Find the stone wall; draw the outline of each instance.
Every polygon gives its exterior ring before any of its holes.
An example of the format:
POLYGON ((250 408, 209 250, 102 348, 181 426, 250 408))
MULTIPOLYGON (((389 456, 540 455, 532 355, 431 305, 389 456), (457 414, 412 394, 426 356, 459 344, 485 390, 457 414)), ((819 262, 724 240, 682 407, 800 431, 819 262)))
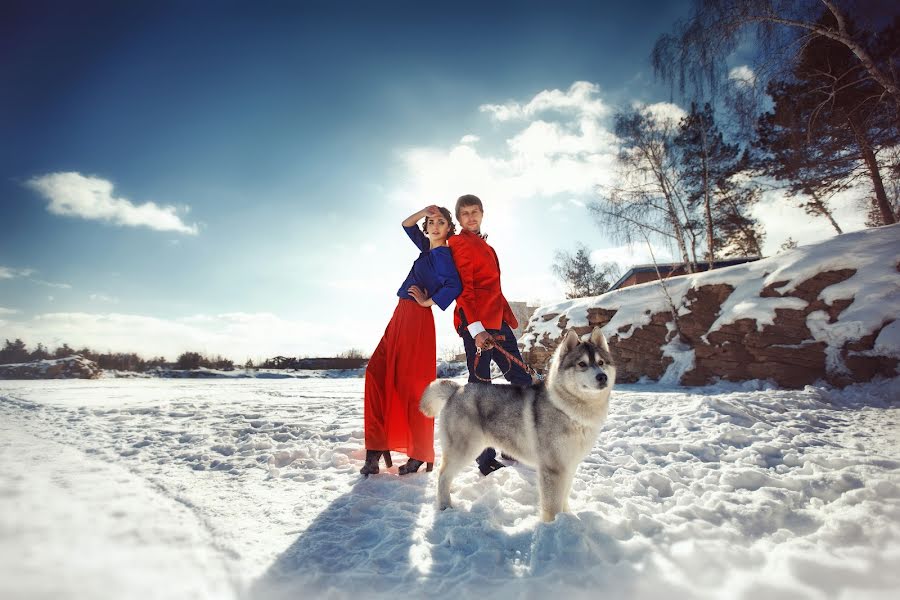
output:
MULTIPOLYGON (((854 276, 854 268, 820 272, 783 294, 779 290, 787 282, 775 282, 762 289, 759 297, 795 297, 807 303, 802 310, 776 308, 774 323, 759 327, 754 319, 739 319, 710 331, 724 304, 735 288, 727 284, 706 285, 688 290, 680 307, 678 321, 679 336, 675 329, 671 310, 653 313, 646 324, 620 326, 615 333, 607 332, 612 353, 617 363, 619 382, 635 382, 643 378, 659 381, 674 360, 664 352, 667 345, 680 343, 694 352, 694 366, 682 373, 678 382, 684 385, 705 385, 719 380, 738 381, 755 379, 772 380, 782 387, 797 388, 820 381, 842 386, 856 382, 868 381, 877 376, 892 377, 897 375, 898 359, 891 356, 880 356, 873 352, 875 341, 882 329, 894 321, 887 318, 880 328, 845 343, 842 347, 829 349, 824 342, 815 340, 807 325, 807 316, 816 311, 825 311, 831 324, 856 300, 852 297, 837 299, 828 304, 819 299, 821 290, 854 276), (828 352, 837 353, 842 366, 838 370, 829 364, 828 352)), ((544 369, 563 332, 568 329, 568 317, 564 314, 548 312, 538 318, 545 323, 556 320, 559 333, 551 336, 543 327, 541 338, 524 349, 524 359, 537 368, 544 369)), ((587 323, 572 327, 581 335, 610 322, 618 310, 602 308, 587 308, 587 323)), ((525 334, 537 329, 531 322, 525 334)))

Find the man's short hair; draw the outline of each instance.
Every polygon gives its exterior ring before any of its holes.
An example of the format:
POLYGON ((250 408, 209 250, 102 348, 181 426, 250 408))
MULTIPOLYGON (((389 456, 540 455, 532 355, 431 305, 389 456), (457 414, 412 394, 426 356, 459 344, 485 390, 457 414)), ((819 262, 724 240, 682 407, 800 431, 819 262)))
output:
POLYGON ((483 208, 482 201, 476 195, 468 194, 459 197, 456 203, 455 210, 456 219, 459 219, 459 213, 461 208, 471 206, 478 206, 483 213, 483 208))

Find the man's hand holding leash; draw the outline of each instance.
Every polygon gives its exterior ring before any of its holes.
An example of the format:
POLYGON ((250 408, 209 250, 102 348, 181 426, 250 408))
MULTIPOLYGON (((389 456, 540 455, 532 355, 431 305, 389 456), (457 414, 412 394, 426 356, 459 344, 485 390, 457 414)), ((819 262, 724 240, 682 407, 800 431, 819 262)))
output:
POLYGON ((488 350, 494 347, 495 343, 494 339, 488 331, 482 331, 475 336, 474 340, 476 347, 480 350, 488 350))

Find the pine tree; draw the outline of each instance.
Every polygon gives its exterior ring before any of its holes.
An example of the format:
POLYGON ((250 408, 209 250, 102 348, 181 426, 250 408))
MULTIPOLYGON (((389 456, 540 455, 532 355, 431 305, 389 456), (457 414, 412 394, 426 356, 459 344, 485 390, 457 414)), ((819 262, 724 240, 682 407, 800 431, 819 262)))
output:
MULTIPOLYGON (((887 171, 878 154, 900 144, 896 110, 890 104, 880 101, 880 87, 845 46, 827 37, 815 37, 805 45, 790 78, 771 82, 767 90, 773 101, 773 110, 761 116, 758 123, 758 164, 765 173, 788 184, 787 190, 790 196, 805 195, 804 207, 809 213, 827 215, 837 231, 841 232, 827 205, 830 197, 865 180, 871 184, 873 205, 879 217, 878 224, 896 223, 895 202, 888 198, 883 172, 887 171)), ((898 39, 900 24, 899 18, 879 39, 898 39)), ((896 53, 898 49, 875 46, 872 51, 878 59, 882 53, 896 53)), ((844 26, 853 34, 853 23, 848 21, 844 26)))
POLYGON ((54 351, 53 355, 55 359, 67 358, 76 354, 75 350, 70 347, 66 342, 63 345, 59 347, 54 351))
POLYGON ((13 364, 29 362, 29 353, 25 344, 22 340, 17 338, 13 343, 6 339, 4 348, 0 352, 0 364, 13 364))
POLYGON ((186 370, 198 369, 205 358, 200 353, 194 352, 183 352, 178 358, 176 362, 175 369, 186 370))
POLYGON ((717 195, 718 201, 715 207, 714 220, 714 227, 723 242, 721 247, 725 256, 762 256, 762 245, 765 235, 761 223, 749 214, 751 207, 758 202, 760 193, 757 187, 742 188, 729 180, 724 183, 724 189, 717 195))
POLYGON ((168 363, 167 362, 166 358, 162 356, 158 356, 151 359, 145 363, 145 368, 149 368, 166 367, 168 363))
POLYGON ((733 178, 746 168, 746 160, 741 156, 738 144, 728 144, 715 122, 712 106, 707 102, 701 110, 692 102, 690 113, 681 121, 679 134, 673 142, 680 150, 678 156, 681 164, 682 184, 686 190, 688 206, 693 213, 699 211, 702 215, 706 236, 707 260, 710 270, 721 252, 736 253, 743 255, 761 255, 761 242, 763 235, 759 223, 750 216, 750 208, 758 199, 759 193, 755 187, 740 187, 733 178))
POLYGON ((601 294, 607 291, 611 285, 610 279, 617 268, 612 263, 607 263, 598 267, 593 264, 590 258, 590 253, 585 245, 579 243, 574 256, 564 251, 557 252, 553 269, 555 274, 566 284, 567 290, 566 295, 569 299, 593 296, 601 294))
POLYGON ((51 358, 50 354, 40 341, 34 351, 30 354, 29 359, 32 361, 38 361, 45 360, 51 358))
POLYGON ((791 237, 789 236, 787 240, 781 244, 780 249, 781 252, 789 251, 794 249, 798 247, 798 243, 791 237))

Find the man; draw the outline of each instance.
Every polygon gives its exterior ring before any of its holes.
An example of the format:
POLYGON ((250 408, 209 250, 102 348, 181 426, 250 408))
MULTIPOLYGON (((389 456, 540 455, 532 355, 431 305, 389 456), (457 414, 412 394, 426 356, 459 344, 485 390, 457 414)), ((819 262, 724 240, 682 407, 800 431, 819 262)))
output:
MULTIPOLYGON (((464 195, 457 200, 455 214, 462 228, 461 234, 450 237, 448 241, 462 284, 462 293, 457 297, 453 324, 464 342, 470 383, 490 383, 490 365, 492 361, 496 363, 510 383, 523 386, 532 384, 531 376, 500 353, 492 350, 496 344, 518 359, 522 360, 512 328, 518 327, 518 322, 501 290, 499 261, 493 248, 487 244, 486 237, 481 234, 483 207, 481 200, 475 195, 464 195), (481 349, 481 355, 476 369, 475 361, 477 349, 481 349)), ((505 466, 496 459, 496 450, 487 447, 477 460, 480 471, 485 475, 505 466)))

